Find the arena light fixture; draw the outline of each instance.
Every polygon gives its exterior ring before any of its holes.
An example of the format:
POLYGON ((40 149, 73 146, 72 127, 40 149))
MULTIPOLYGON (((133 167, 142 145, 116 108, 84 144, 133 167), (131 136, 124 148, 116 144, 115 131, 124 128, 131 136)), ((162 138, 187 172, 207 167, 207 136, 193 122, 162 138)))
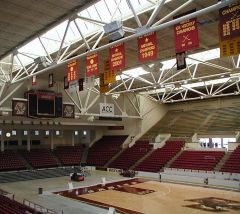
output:
POLYGON ((11 137, 11 133, 9 132, 7 132, 6 135, 7 138, 11 137))
POLYGON ((76 136, 80 133, 78 131, 74 131, 74 135, 76 136))

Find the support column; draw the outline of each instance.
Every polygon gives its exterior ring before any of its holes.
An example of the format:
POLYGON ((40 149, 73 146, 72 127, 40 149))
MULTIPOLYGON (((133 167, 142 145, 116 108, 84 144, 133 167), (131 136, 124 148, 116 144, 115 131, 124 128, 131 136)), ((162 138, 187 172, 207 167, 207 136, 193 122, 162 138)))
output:
POLYGON ((1 139, 1 152, 4 152, 4 142, 3 131, 1 137, 0 135, 1 139))
POLYGON ((72 135, 72 146, 75 146, 75 134, 73 130, 72 135))
POLYGON ((54 148, 54 143, 53 136, 54 138, 54 133, 55 132, 51 131, 50 142, 51 146, 51 150, 55 149, 54 148))
POLYGON ((30 151, 30 144, 31 142, 30 137, 30 133, 28 133, 27 140, 27 151, 30 151))

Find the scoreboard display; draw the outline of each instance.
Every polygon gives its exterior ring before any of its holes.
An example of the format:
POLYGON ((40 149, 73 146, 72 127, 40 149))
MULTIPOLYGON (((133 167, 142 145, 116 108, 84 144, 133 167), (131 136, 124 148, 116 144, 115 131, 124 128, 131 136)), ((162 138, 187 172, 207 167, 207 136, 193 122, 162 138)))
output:
POLYGON ((49 91, 32 90, 25 93, 25 98, 28 99, 28 117, 45 118, 43 117, 50 118, 61 117, 62 115, 62 94, 57 93, 49 91))

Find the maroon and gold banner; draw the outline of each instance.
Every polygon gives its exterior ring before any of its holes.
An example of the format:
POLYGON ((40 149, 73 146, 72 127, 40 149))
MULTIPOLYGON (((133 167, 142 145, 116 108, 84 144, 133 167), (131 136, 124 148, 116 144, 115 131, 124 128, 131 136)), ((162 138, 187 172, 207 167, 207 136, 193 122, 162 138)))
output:
POLYGON ((98 55, 99 54, 95 53, 91 55, 88 55, 86 58, 86 77, 91 77, 89 76, 97 75, 98 73, 98 55))
POLYGON ((77 61, 76 60, 69 62, 67 65, 67 80, 69 83, 77 80, 77 61))
POLYGON ((104 78, 103 76, 104 80, 104 84, 106 85, 110 83, 114 83, 116 80, 116 75, 114 71, 110 69, 110 64, 109 60, 105 60, 107 61, 104 61, 104 67, 103 65, 104 69, 104 78))
POLYGON ((194 18, 182 22, 178 24, 174 25, 175 44, 175 47, 176 53, 187 51, 195 48, 199 47, 198 28, 197 24, 197 20, 198 19, 194 18))
POLYGON ((229 6, 223 8, 219 10, 219 23, 220 35, 221 41, 231 39, 240 36, 240 3, 236 3, 238 4, 233 4, 229 6))
POLYGON ((237 37, 230 40, 220 41, 220 57, 224 57, 229 56, 236 55, 240 54, 240 37, 237 37))
POLYGON ((152 60, 156 58, 157 56, 157 39, 156 32, 152 32, 144 35, 138 38, 138 60, 139 62, 143 62, 148 60, 152 60))
POLYGON ((219 10, 219 19, 220 49, 221 57, 223 57, 240 54, 240 3, 236 3, 229 6, 223 8, 219 10))
POLYGON ((100 74, 100 93, 105 93, 109 91, 109 89, 108 84, 105 84, 104 81, 104 73, 100 74))
POLYGON ((125 47, 124 43, 119 43, 121 44, 118 44, 114 46, 110 47, 109 51, 110 61, 110 70, 115 71, 123 69, 125 66, 125 47))

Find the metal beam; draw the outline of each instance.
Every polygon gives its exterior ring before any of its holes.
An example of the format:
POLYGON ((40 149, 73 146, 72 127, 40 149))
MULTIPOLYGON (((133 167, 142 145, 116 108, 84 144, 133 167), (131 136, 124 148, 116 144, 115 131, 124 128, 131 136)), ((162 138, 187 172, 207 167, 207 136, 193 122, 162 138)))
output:
POLYGON ((127 2, 129 7, 130 7, 131 10, 138 25, 138 27, 142 27, 142 25, 138 16, 136 13, 134 8, 131 2, 131 0, 126 0, 126 2, 127 2))
MULTIPOLYGON (((229 0, 227 1, 221 1, 215 4, 203 9, 197 11, 179 18, 169 21, 158 26, 155 26, 145 30, 145 31, 125 37, 121 39, 108 44, 102 46, 94 50, 92 50, 87 53, 85 52, 77 56, 73 57, 55 65, 53 65, 47 68, 41 70, 35 73, 34 75, 37 75, 48 71, 52 69, 55 69, 62 65, 67 63, 72 60, 77 59, 84 57, 87 55, 97 51, 101 51, 106 49, 110 47, 111 46, 134 39, 147 33, 162 30, 185 20, 193 18, 219 9, 233 3, 237 1, 238 0, 229 0)), ((22 78, 15 82, 19 82, 29 78, 33 75, 30 75, 27 77, 22 78)))

